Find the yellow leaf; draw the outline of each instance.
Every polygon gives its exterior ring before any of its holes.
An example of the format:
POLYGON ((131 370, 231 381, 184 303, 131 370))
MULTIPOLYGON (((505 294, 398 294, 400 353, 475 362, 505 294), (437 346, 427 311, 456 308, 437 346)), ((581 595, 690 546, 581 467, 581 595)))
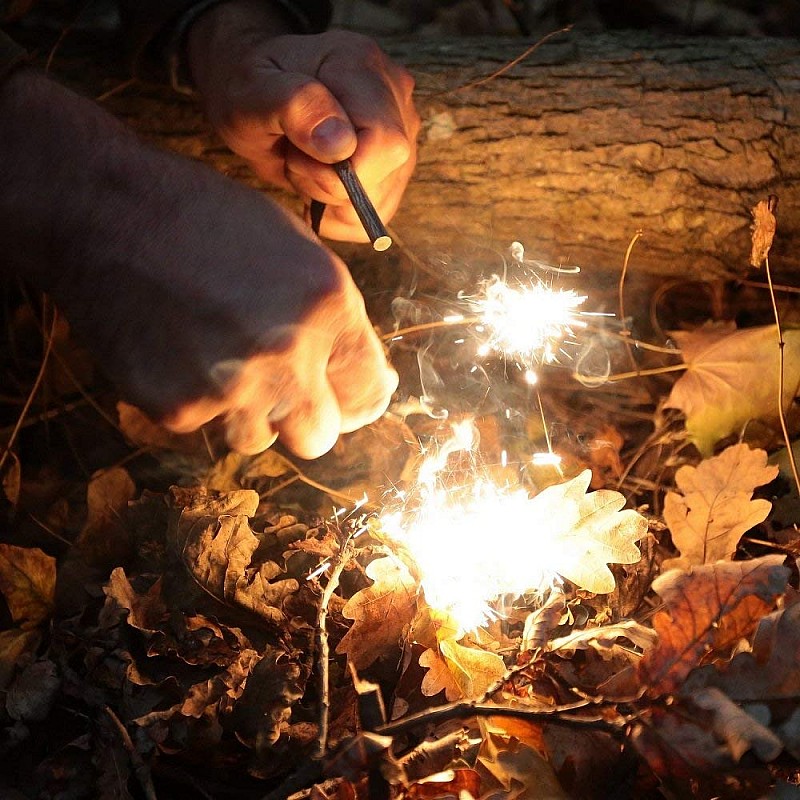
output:
POLYGON ((55 559, 47 555, 39 548, 24 548, 0 543, 0 590, 5 598, 15 624, 23 630, 32 629, 50 617, 53 607, 56 573, 55 559))
POLYGON ((432 648, 422 652, 418 664, 429 669, 421 684, 421 692, 427 696, 432 696, 444 690, 448 701, 453 701, 462 697, 473 698, 480 697, 494 684, 504 676, 506 669, 503 659, 493 653, 481 649, 464 646, 451 639, 446 639, 440 642, 438 651, 432 648))
POLYGON ((464 694, 450 669, 446 660, 435 647, 424 650, 419 659, 419 665, 427 669, 419 688, 424 696, 434 696, 444 690, 447 701, 452 702, 461 698, 464 694))
MULTIPOLYGON (((676 332, 672 334, 680 346, 687 369, 674 385, 665 406, 681 410, 686 418, 686 429, 691 439, 703 455, 710 455, 716 442, 733 433, 739 433, 746 423, 753 420, 774 421, 778 415, 779 354, 777 328, 771 325, 740 330, 716 326, 704 327, 692 332, 676 332)), ((785 348, 783 407, 787 407, 797 394, 800 383, 800 330, 788 330, 783 333, 785 348)))
POLYGON ((751 450, 745 443, 729 447, 717 456, 703 461, 696 467, 682 466, 676 474, 676 483, 680 493, 668 492, 665 501, 664 518, 671 532, 673 543, 681 554, 681 558, 665 562, 664 568, 704 564, 732 558, 739 540, 746 531, 763 521, 771 509, 769 500, 751 500, 754 488, 774 480, 779 467, 767 465, 767 453, 761 449, 751 450))

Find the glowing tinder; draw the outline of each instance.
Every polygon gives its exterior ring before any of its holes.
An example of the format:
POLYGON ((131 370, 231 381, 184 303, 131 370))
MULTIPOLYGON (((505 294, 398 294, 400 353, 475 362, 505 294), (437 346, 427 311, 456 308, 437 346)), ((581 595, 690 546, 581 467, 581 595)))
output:
POLYGON ((381 512, 379 519, 382 534, 398 543, 413 559, 428 605, 450 618, 462 633, 483 625, 494 615, 493 604, 500 598, 543 593, 564 578, 593 593, 609 593, 616 585, 608 563, 631 564, 641 557, 636 543, 647 531, 647 521, 634 510, 622 510, 626 499, 616 491, 604 490, 585 494, 592 474, 589 470, 564 483, 547 488, 532 497, 524 489, 499 486, 475 463, 472 452, 474 441, 470 423, 458 423, 453 436, 422 467, 418 484, 400 510, 381 512), (454 455, 471 460, 471 469, 450 464, 454 455))

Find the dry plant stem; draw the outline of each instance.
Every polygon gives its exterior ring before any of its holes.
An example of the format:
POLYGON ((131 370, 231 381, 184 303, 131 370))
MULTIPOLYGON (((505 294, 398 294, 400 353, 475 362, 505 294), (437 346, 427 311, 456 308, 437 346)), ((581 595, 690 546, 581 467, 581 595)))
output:
POLYGON ((52 350, 54 334, 58 317, 58 311, 53 307, 53 315, 49 334, 46 338, 46 345, 39 370, 36 378, 9 438, 5 448, 0 459, 0 474, 18 435, 23 426, 24 420, 41 385, 52 350))
POLYGON ((157 796, 152 781, 149 768, 136 749, 127 730, 112 709, 108 706, 104 706, 104 710, 119 733, 126 751, 128 752, 134 771, 147 800, 157 800, 157 796))
POLYGON ((744 286, 768 290, 772 292, 779 292, 795 294, 800 294, 800 287, 778 284, 773 284, 769 283, 765 284, 761 282, 749 280, 741 280, 737 282, 744 286))
POLYGON ((575 728, 598 730, 620 736, 624 734, 624 722, 617 724, 608 721, 599 714, 590 717, 570 714, 557 707, 551 710, 543 711, 515 706, 513 707, 469 701, 463 701, 436 707, 392 721, 373 732, 378 734, 392 736, 404 733, 417 727, 431 725, 455 718, 483 717, 498 716, 532 720, 544 723, 575 728))
POLYGON ((627 329, 624 304, 624 285, 631 255, 634 247, 639 238, 643 235, 643 231, 639 228, 630 241, 625 254, 621 273, 618 285, 618 298, 619 318, 622 329, 621 333, 626 342, 626 348, 629 360, 633 369, 637 366, 631 349, 630 342, 627 341, 630 331, 627 329))
POLYGON ((344 568, 353 555, 354 549, 352 537, 349 534, 341 546, 338 554, 331 560, 328 580, 323 591, 317 613, 316 626, 318 664, 319 722, 319 730, 317 748, 314 758, 319 759, 324 757, 327 750, 330 704, 329 695, 329 666, 330 654, 326 624, 328 608, 333 593, 339 585, 339 579, 344 568))
POLYGON ((777 404, 780 424, 786 446, 788 457, 798 494, 800 496, 800 479, 786 420, 783 399, 785 376, 785 342, 783 337, 779 314, 776 302, 768 255, 765 259, 765 272, 769 288, 771 301, 775 319, 778 337, 779 359, 778 389, 777 404))
POLYGON ((517 57, 493 73, 489 75, 451 90, 432 95, 435 97, 441 96, 477 87, 497 78, 502 75, 527 58, 541 46, 554 37, 563 33, 567 33, 571 31, 573 26, 569 25, 560 29, 550 32, 536 42, 517 57))
POLYGON ((648 369, 644 369, 621 373, 616 373, 594 381, 585 377, 580 378, 583 383, 596 383, 600 385, 607 383, 620 381, 640 377, 659 375, 674 372, 681 371, 687 369, 687 365, 683 363, 648 369))
POLYGON ((382 341, 393 341, 400 337, 417 333, 441 328, 459 326, 480 322, 480 317, 465 317, 458 319, 444 319, 410 326, 382 335, 382 341))

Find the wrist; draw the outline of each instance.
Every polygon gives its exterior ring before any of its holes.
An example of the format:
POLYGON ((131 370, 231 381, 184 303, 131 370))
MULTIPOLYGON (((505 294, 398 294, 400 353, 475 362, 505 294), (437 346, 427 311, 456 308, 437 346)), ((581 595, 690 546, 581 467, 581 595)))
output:
POLYGON ((203 13, 193 22, 186 35, 185 50, 190 79, 202 94, 206 94, 214 74, 225 60, 229 59, 232 53, 240 54, 269 38, 299 32, 297 23, 280 2, 265 3, 261 0, 226 0, 214 5, 203 13))

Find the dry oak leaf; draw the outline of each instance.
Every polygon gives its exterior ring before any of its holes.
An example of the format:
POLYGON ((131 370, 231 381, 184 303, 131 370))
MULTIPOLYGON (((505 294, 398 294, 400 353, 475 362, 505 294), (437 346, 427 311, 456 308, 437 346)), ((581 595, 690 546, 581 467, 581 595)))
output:
POLYGON ((662 598, 667 609, 654 615, 653 624, 659 638, 656 646, 647 651, 639 664, 639 675, 649 694, 656 696, 678 692, 690 672, 712 658, 728 652, 732 646, 751 633, 763 616, 771 611, 777 598, 785 591, 789 574, 782 555, 772 555, 743 562, 719 562, 694 568, 691 572, 672 570, 658 577, 652 587, 662 598))
POLYGON ((495 654, 481 649, 464 646, 451 639, 445 639, 439 643, 439 652, 432 648, 425 651, 420 655, 419 664, 428 670, 421 684, 422 695, 432 696, 444 690, 448 702, 463 698, 471 698, 480 697, 505 674, 506 668, 502 658, 495 654))
POLYGON ((753 489, 774 480, 779 467, 767 464, 767 453, 759 449, 752 450, 745 444, 738 444, 727 448, 717 456, 704 460, 696 467, 685 465, 677 471, 675 478, 680 493, 668 492, 665 499, 664 518, 672 536, 673 545, 681 552, 681 558, 665 561, 662 569, 683 568, 732 558, 742 535, 767 517, 771 509, 769 500, 751 500, 753 489))
MULTIPOLYGON (((585 494, 592 478, 592 471, 587 469, 569 481, 548 487, 533 498, 539 519, 552 530, 541 533, 551 554, 549 567, 556 573, 594 594, 607 594, 615 589, 615 580, 608 563, 631 564, 639 561, 641 554, 636 544, 647 532, 647 520, 632 509, 623 509, 626 501, 624 495, 612 490, 600 490, 585 494)), ((515 558, 511 552, 504 557, 515 558)))
MULTIPOLYGON (((272 623, 280 623, 284 618, 281 608, 286 598, 298 590, 298 582, 293 579, 277 579, 284 571, 277 563, 270 561, 252 565, 253 557, 261 542, 249 526, 249 518, 255 515, 259 500, 258 494, 250 490, 240 490, 216 496, 198 490, 178 516, 171 524, 170 541, 195 580, 206 590, 216 597, 242 606, 272 623)), ((178 499, 183 495, 173 488, 173 493, 178 499)))
POLYGON ((513 736, 504 735, 482 724, 483 740, 478 753, 476 768, 482 776, 482 787, 494 784, 488 797, 493 798, 512 798, 516 800, 566 800, 569 796, 560 785, 553 768, 535 748, 513 736))
MULTIPOLYGON (((685 414, 687 434, 703 455, 710 455, 716 442, 742 429, 751 420, 773 421, 778 418, 779 358, 777 326, 771 325, 737 330, 731 325, 721 326, 704 326, 693 332, 673 332, 687 368, 685 373, 675 382, 665 407, 677 408, 685 414)), ((784 371, 783 408, 787 407, 797 394, 800 383, 800 330, 787 330, 782 332, 784 341, 784 371)))
POLYGON ((56 560, 37 548, 26 548, 0 543, 0 592, 4 596, 15 625, 24 630, 28 630, 37 626, 49 618, 53 609, 55 591, 56 571, 56 560))
POLYGON ((348 601, 342 611, 343 616, 354 621, 352 625, 337 647, 337 653, 345 653, 350 661, 357 670, 364 669, 379 657, 397 647, 403 633, 416 614, 418 587, 405 565, 392 557, 384 557, 372 561, 366 568, 366 575, 373 580, 373 584, 355 593, 348 601))
POLYGON ((750 652, 740 652, 723 668, 708 666, 692 674, 686 682, 686 691, 692 691, 698 687, 714 686, 724 691, 727 696, 740 703, 775 702, 800 699, 800 603, 796 602, 788 607, 763 617, 757 627, 750 652))

